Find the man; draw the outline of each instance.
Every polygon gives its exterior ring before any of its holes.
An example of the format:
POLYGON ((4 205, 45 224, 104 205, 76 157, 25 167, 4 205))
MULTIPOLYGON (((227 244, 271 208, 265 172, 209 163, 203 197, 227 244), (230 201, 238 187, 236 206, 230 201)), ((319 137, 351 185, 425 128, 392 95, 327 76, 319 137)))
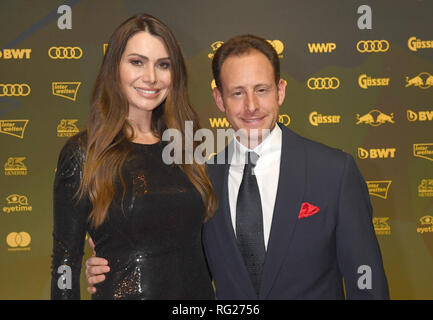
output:
MULTIPOLYGON (((215 54, 212 65, 216 86, 213 95, 218 108, 225 113, 232 127, 240 133, 209 166, 210 177, 219 198, 219 206, 214 215, 203 227, 203 242, 210 270, 214 280, 218 299, 354 299, 389 299, 389 294, 380 251, 372 223, 372 209, 366 184, 353 159, 349 154, 303 138, 283 126, 277 125, 278 111, 285 98, 285 83, 280 77, 279 59, 273 47, 263 38, 247 35, 233 38, 222 45, 215 54)), ((98 283, 102 267, 89 258, 86 272, 90 283, 98 283)))

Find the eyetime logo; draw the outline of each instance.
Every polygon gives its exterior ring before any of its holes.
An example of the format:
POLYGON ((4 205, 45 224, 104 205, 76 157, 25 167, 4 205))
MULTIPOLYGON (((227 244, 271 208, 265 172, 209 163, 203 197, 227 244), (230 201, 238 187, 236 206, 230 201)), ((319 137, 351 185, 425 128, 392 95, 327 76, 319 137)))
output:
POLYGON ((405 87, 409 87, 412 86, 417 87, 423 89, 427 89, 433 86, 433 76, 426 72, 421 72, 420 74, 410 79, 407 75, 406 78, 406 83, 405 87))
MULTIPOLYGON (((284 45, 282 41, 278 40, 267 40, 274 48, 276 51, 279 57, 279 58, 283 58, 284 45)), ((209 53, 208 56, 209 59, 213 59, 215 53, 218 49, 224 42, 222 41, 216 41, 211 44, 212 52, 209 53)))
POLYGON ((408 48, 412 51, 416 52, 419 49, 429 49, 433 48, 433 40, 424 40, 418 39, 414 36, 408 39, 408 48))
POLYGON ((7 245, 9 246, 8 251, 30 251, 30 247, 29 246, 31 242, 31 237, 29 233, 23 231, 21 232, 12 232, 7 235, 6 240, 7 245))
POLYGON ((315 78, 313 77, 308 79, 307 83, 307 87, 311 90, 328 90, 332 89, 333 90, 337 89, 340 85, 340 80, 336 77, 321 77, 315 78))
POLYGON ((69 100, 76 101, 76 98, 78 90, 81 84, 81 82, 52 82, 52 94, 69 100))
POLYGON ((369 87, 388 86, 389 86, 389 84, 390 78, 370 78, 372 77, 365 75, 367 74, 361 74, 358 79, 358 83, 360 87, 364 89, 368 89, 369 87))
POLYGON ((9 157, 7 161, 4 165, 5 175, 9 176, 26 175, 28 174, 28 170, 26 166, 23 161, 27 158, 25 157, 9 157))
POLYGON ((417 233, 423 234, 424 233, 432 233, 433 231, 433 216, 429 215, 425 215, 427 216, 424 216, 419 219, 419 224, 417 228, 417 233))
POLYGON ((27 96, 29 95, 31 91, 31 87, 27 84, 24 83, 20 84, 8 84, 0 83, 0 97, 6 96, 9 97, 15 96, 13 97, 22 96, 27 96))
POLYGON ((418 196, 421 197, 433 197, 433 179, 422 179, 420 185, 418 185, 418 196))
POLYGON ((396 148, 378 148, 366 149, 359 147, 358 148, 358 158, 361 159, 384 159, 395 158, 396 150, 396 148))
POLYGON ((7 60, 31 59, 30 58, 30 57, 32 49, 0 49, 0 59, 7 60))
POLYGON ((432 121, 433 119, 433 110, 427 111, 413 111, 409 109, 407 111, 407 120, 411 122, 420 121, 418 122, 427 121, 432 121))
POLYGON ((357 51, 363 53, 374 53, 385 52, 389 50, 390 46, 389 42, 386 40, 360 40, 356 45, 357 51))
POLYGON ((390 235, 391 233, 391 228, 388 223, 389 217, 374 217, 373 220, 373 224, 375 231, 376 235, 390 235))
POLYGON ((319 124, 336 124, 340 123, 340 120, 341 116, 339 115, 322 115, 315 111, 314 111, 309 114, 309 121, 311 125, 315 126, 319 126, 319 124))
POLYGON ((422 143, 418 144, 413 144, 413 153, 415 157, 423 158, 428 160, 433 161, 433 143, 422 143))
POLYGON ((26 196, 17 194, 12 194, 7 197, 6 198, 7 204, 8 205, 3 207, 3 212, 8 213, 6 214, 17 212, 31 212, 32 210, 32 206, 30 206, 28 202, 28 198, 26 196))
POLYGON ((1 133, 13 136, 18 138, 23 139, 24 135, 25 129, 29 121, 30 120, 0 120, 0 133, 1 133))
POLYGON ((330 42, 326 43, 307 43, 308 48, 310 53, 332 53, 336 48, 336 43, 330 42))
POLYGON ((387 199, 388 193, 389 188, 392 182, 391 180, 383 180, 381 181, 366 181, 368 187, 369 193, 369 194, 383 199, 387 199))
POLYGON ((57 136, 60 137, 69 137, 73 136, 79 132, 79 130, 75 123, 79 120, 77 119, 62 119, 58 125, 57 128, 57 136))
POLYGON ((83 50, 79 47, 75 46, 75 47, 68 46, 68 47, 59 46, 59 47, 54 46, 49 48, 48 52, 48 56, 52 59, 69 59, 67 60, 74 59, 80 59, 83 55, 83 50))
POLYGON ((394 114, 392 113, 388 115, 376 109, 375 109, 362 116, 358 114, 356 115, 357 119, 356 125, 363 124, 367 124, 371 126, 379 126, 388 122, 393 124, 395 123, 393 120, 394 114))

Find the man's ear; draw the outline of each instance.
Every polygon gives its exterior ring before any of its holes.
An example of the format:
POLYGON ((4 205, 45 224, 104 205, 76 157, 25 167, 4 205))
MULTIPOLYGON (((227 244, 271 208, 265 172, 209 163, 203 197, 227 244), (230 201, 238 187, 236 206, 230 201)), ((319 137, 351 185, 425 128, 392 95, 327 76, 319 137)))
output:
POLYGON ((216 104, 219 109, 220 110, 225 113, 225 109, 222 97, 222 94, 218 88, 219 87, 215 87, 213 90, 213 96, 216 104))
POLYGON ((285 98, 286 82, 284 79, 280 79, 277 86, 278 90, 278 104, 280 107, 283 103, 285 98))

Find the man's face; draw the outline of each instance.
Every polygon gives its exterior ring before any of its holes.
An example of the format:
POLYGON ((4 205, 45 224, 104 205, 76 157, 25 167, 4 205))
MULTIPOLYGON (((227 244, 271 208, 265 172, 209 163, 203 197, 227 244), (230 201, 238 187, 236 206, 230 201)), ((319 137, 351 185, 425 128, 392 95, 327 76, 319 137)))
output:
POLYGON ((278 110, 284 100, 285 94, 285 84, 284 80, 280 79, 278 86, 275 84, 274 71, 271 63, 265 55, 255 49, 239 56, 234 55, 227 58, 224 62, 221 69, 220 78, 222 90, 215 88, 213 92, 215 101, 219 109, 225 113, 228 120, 235 130, 244 129, 248 135, 250 148, 261 143, 266 134, 275 127, 278 117, 278 110))

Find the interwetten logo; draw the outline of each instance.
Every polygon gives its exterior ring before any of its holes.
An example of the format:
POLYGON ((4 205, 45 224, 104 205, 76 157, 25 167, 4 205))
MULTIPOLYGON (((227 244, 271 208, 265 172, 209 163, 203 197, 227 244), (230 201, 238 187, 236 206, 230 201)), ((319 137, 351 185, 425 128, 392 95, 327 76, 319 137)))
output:
POLYGON ((5 171, 5 175, 27 175, 28 171, 27 167, 26 166, 23 162, 26 158, 27 157, 9 157, 7 161, 4 166, 5 171))
POLYGON ((328 42, 330 43, 307 43, 308 47, 310 53, 332 53, 336 48, 336 44, 332 42, 328 42))
POLYGON ((433 143, 422 143, 418 144, 413 144, 413 153, 415 157, 423 158, 428 160, 433 161, 433 143))
POLYGON ((376 109, 375 109, 362 116, 361 117, 358 113, 356 116, 358 121, 357 121, 356 125, 363 124, 368 124, 371 126, 379 126, 387 122, 390 123, 394 124, 395 123, 393 120, 394 114, 392 113, 388 115, 376 109))
POLYGON ((335 124, 340 123, 340 120, 341 116, 339 115, 324 115, 320 114, 315 111, 314 111, 309 114, 309 120, 310 124, 314 126, 318 126, 320 124, 335 124))
MULTIPOLYGON (((283 58, 284 45, 282 41, 278 40, 267 40, 274 48, 277 53, 279 57, 279 58, 283 58)), ((212 52, 208 54, 208 58, 211 59, 213 59, 215 53, 218 49, 224 42, 222 41, 216 41, 211 44, 212 52)))
POLYGON ((48 51, 48 54, 51 59, 80 59, 83 55, 83 51, 80 47, 74 46, 76 47, 57 47, 53 46, 55 47, 50 47, 48 51))
POLYGON ((6 242, 9 246, 8 251, 29 251, 30 249, 29 244, 30 246, 31 241, 31 237, 29 233, 25 232, 12 232, 8 234, 6 238, 6 242))
POLYGON ((422 179, 420 185, 418 185, 418 196, 421 197, 433 197, 433 179, 422 179))
POLYGON ((369 150, 359 147, 358 148, 358 155, 359 159, 382 159, 395 158, 396 150, 396 148, 377 148, 367 149, 369 150))
POLYGON ((328 90, 332 89, 333 90, 337 89, 340 85, 340 80, 336 77, 321 77, 315 78, 313 77, 308 79, 307 83, 307 87, 311 90, 328 90))
POLYGON ((20 84, 4 84, 0 83, 0 97, 5 96, 9 97, 14 96, 27 96, 31 93, 31 89, 29 85, 24 83, 20 84))
POLYGON ((417 38, 413 36, 408 39, 408 47, 411 51, 415 51, 415 52, 419 49, 429 49, 433 48, 433 40, 425 40, 417 39, 417 38))
POLYGON ((60 137, 69 137, 74 136, 77 132, 78 134, 79 130, 78 127, 74 124, 79 120, 77 119, 62 119, 57 127, 57 136, 60 137))
POLYGON ((58 96, 74 101, 76 101, 76 98, 78 90, 81 84, 81 82, 52 82, 52 94, 58 96))
POLYGON ((423 89, 427 89, 433 86, 433 76, 426 72, 421 72, 420 74, 410 79, 408 78, 410 77, 406 76, 406 83, 405 87, 409 87, 412 86, 417 87, 423 89))
POLYGON ((433 110, 429 111, 413 111, 409 109, 407 111, 407 117, 408 121, 412 122, 419 121, 432 121, 433 119, 433 110))
POLYGON ((360 40, 356 45, 358 52, 365 53, 372 53, 372 52, 376 53, 381 52, 385 52, 389 50, 390 46, 389 42, 386 40, 360 40))
POLYGON ((0 133, 1 133, 14 136, 23 140, 25 129, 29 121, 30 120, 0 120, 0 133))
POLYGON ((30 59, 30 57, 32 49, 0 49, 0 59, 8 60, 11 59, 17 60, 20 59, 30 59))
POLYGON ((29 205, 27 197, 23 195, 13 194, 12 194, 7 197, 6 198, 7 204, 8 205, 3 207, 2 211, 6 213, 23 212, 31 212, 33 207, 29 205))
POLYGON ((372 77, 365 75, 367 74, 361 74, 358 79, 358 83, 360 87, 364 89, 368 89, 369 87, 388 86, 389 84, 390 78, 370 78, 372 77))
POLYGON ((433 231, 433 216, 429 215, 425 215, 427 216, 424 216, 419 219, 420 225, 421 226, 417 227, 417 233, 423 234, 424 233, 432 233, 433 231))
POLYGON ((373 220, 373 224, 375 231, 376 235, 390 235, 391 233, 391 228, 387 222, 389 219, 389 217, 374 217, 373 220))
POLYGON ((385 180, 381 181, 366 181, 368 187, 369 193, 369 194, 383 199, 387 199, 389 188, 392 182, 391 180, 385 180))

